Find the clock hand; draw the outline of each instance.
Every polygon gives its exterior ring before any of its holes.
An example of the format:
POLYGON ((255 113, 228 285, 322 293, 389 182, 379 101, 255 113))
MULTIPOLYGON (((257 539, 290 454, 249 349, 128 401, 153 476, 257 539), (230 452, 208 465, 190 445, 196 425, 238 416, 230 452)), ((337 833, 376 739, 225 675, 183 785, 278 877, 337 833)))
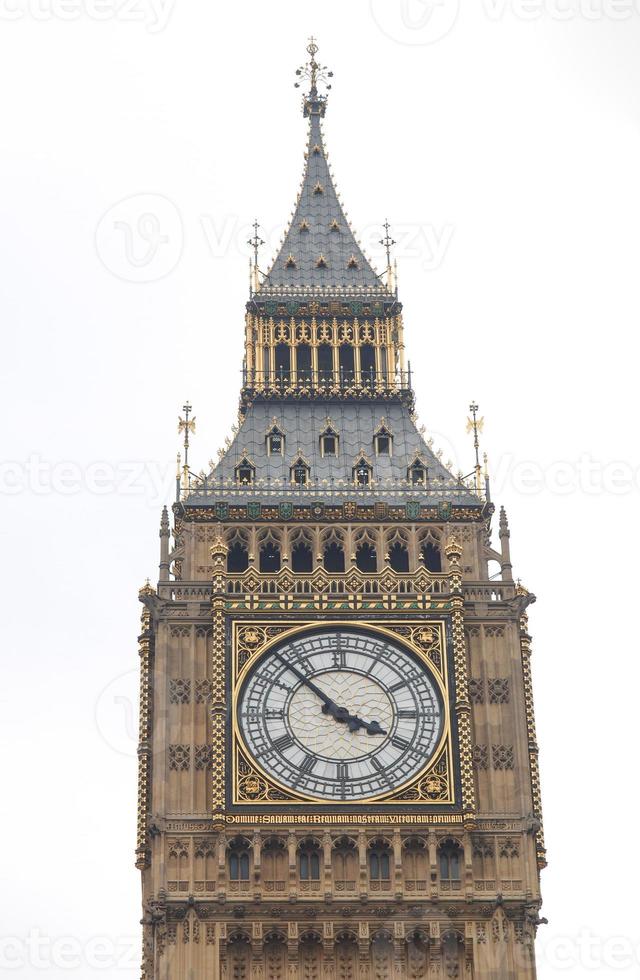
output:
POLYGON ((296 667, 288 662, 282 655, 277 652, 274 654, 297 678, 323 701, 323 712, 330 714, 339 721, 346 721, 348 714, 346 709, 338 707, 332 699, 331 699, 301 671, 296 667))
POLYGON ((370 722, 365 721, 354 715, 349 714, 346 720, 347 725, 350 731, 357 731, 361 727, 366 729, 367 733, 371 735, 378 734, 386 735, 387 731, 381 728, 379 722, 375 720, 370 722))
POLYGON ((350 714, 346 708, 339 706, 330 698, 300 670, 284 658, 277 650, 274 655, 306 686, 322 700, 323 704, 322 710, 324 714, 329 714, 340 723, 346 723, 350 731, 354 732, 364 727, 368 734, 387 734, 386 730, 382 729, 377 721, 367 722, 354 715, 350 714))

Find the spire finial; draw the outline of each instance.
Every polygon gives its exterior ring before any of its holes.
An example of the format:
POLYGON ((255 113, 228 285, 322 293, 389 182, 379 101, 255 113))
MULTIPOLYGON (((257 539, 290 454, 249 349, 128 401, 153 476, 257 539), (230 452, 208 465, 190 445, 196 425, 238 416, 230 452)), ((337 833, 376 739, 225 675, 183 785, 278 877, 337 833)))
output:
POLYGON ((469 408, 472 417, 467 419, 467 424, 466 428, 467 432, 473 432, 474 436, 475 464, 475 481, 477 494, 480 494, 482 489, 481 480, 482 467, 480 463, 479 448, 479 433, 482 432, 484 424, 484 418, 477 415, 479 408, 477 402, 472 402, 469 408))
POLYGON ((182 468, 183 474, 183 489, 188 489, 189 485, 189 470, 188 461, 189 439, 189 433, 195 433, 196 421, 195 417, 190 418, 190 414, 192 410, 191 404, 187 401, 183 407, 184 415, 184 419, 179 416, 178 428, 178 432, 184 432, 184 463, 182 468))
MULTIPOLYGON (((326 95, 318 95, 318 83, 324 84, 327 90, 331 90, 331 85, 327 80, 333 77, 333 72, 328 70, 327 65, 322 65, 316 61, 316 55, 319 49, 315 38, 311 35, 306 49, 310 60, 296 70, 296 76, 301 79, 308 79, 310 85, 309 94, 303 99, 303 108, 305 117, 313 112, 323 115, 326 107, 326 95)), ((296 80, 295 87, 300 87, 300 82, 296 80)))
POLYGON ((383 226, 385 230, 385 237, 378 242, 384 246, 386 252, 387 268, 387 285, 391 290, 392 282, 391 253, 391 247, 397 243, 390 235, 390 225, 386 217, 383 226))
POLYGON ((259 286, 258 257, 258 253, 260 246, 265 244, 265 241, 259 236, 258 231, 260 227, 257 218, 255 218, 252 226, 253 230, 253 236, 249 239, 247 243, 253 250, 254 255, 253 260, 253 287, 256 292, 259 286))

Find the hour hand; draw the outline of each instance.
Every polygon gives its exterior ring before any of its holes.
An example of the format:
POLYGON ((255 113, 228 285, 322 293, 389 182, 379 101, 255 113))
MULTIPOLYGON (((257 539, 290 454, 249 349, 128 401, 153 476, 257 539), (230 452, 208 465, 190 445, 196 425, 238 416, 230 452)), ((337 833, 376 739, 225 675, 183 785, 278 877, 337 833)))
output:
POLYGON ((387 731, 382 729, 378 721, 376 720, 369 722, 365 721, 354 715, 349 715, 346 720, 348 729, 354 732, 362 728, 366 729, 367 733, 371 735, 378 735, 376 734, 386 735, 387 731))

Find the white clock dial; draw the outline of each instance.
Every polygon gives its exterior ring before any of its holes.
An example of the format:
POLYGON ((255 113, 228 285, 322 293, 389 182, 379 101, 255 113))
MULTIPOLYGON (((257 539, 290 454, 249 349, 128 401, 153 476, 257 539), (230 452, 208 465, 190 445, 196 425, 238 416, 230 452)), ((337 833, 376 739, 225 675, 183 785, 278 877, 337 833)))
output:
POLYGON ((329 629, 299 636, 268 653, 253 667, 244 683, 238 703, 238 722, 245 744, 259 765, 282 785, 312 798, 346 801, 377 797, 403 784, 423 770, 438 745, 442 729, 443 709, 437 685, 425 666, 401 646, 376 635, 351 629, 329 629))

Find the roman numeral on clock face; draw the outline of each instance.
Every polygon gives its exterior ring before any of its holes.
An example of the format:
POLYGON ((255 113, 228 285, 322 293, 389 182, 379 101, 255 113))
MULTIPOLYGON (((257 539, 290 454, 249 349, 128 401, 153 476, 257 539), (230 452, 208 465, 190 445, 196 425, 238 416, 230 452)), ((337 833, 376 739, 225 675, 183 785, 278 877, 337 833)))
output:
POLYGON ((409 747, 410 743, 405 739, 397 735, 391 739, 391 744, 398 749, 405 750, 409 747))
POLYGON ((307 754, 304 758, 300 766, 301 771, 305 773, 310 773, 313 769, 316 763, 316 759, 314 756, 307 754))
POLYGON ((341 781, 346 781, 349 777, 349 767, 345 762, 336 764, 337 775, 337 779, 341 781))
POLYGON ((293 744, 293 740, 291 736, 287 733, 274 740, 273 745, 279 752, 281 752, 288 748, 293 744))

